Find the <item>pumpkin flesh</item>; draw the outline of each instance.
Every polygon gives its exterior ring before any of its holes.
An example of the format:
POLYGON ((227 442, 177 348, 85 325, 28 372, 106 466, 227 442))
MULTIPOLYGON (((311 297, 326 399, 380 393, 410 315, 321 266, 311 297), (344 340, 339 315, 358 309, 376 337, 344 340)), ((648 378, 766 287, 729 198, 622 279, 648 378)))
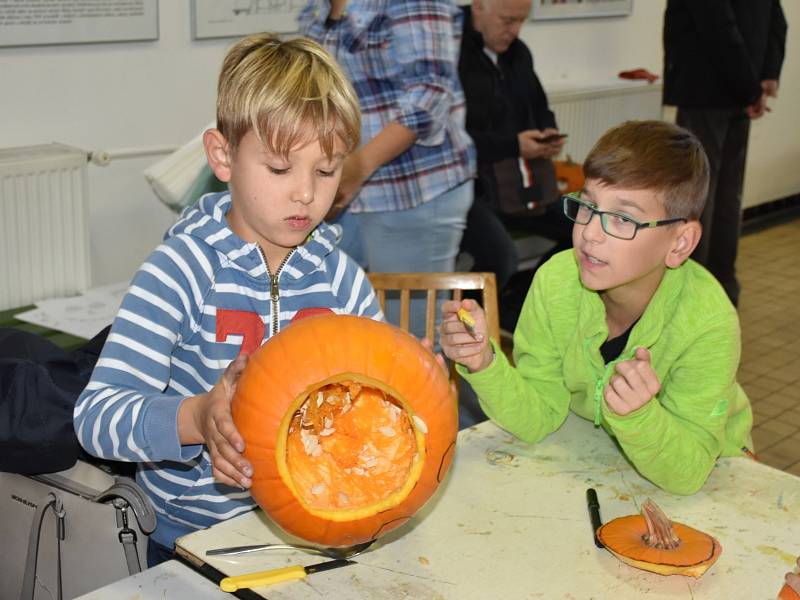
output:
POLYGON ((352 382, 327 384, 310 394, 293 416, 288 432, 286 463, 296 492, 308 509, 317 512, 366 509, 403 489, 410 476, 414 461, 418 459, 416 437, 409 416, 396 401, 381 390, 352 382))

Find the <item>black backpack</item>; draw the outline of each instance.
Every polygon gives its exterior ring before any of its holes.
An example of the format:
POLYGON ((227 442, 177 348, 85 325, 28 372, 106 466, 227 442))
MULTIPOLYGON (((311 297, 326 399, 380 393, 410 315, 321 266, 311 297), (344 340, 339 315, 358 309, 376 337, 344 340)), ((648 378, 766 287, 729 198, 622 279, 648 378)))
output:
POLYGON ((56 472, 72 467, 82 453, 73 426, 73 411, 76 400, 87 384, 109 331, 107 327, 85 345, 69 353, 42 336, 14 328, 0 328, 0 470, 28 475, 56 472))

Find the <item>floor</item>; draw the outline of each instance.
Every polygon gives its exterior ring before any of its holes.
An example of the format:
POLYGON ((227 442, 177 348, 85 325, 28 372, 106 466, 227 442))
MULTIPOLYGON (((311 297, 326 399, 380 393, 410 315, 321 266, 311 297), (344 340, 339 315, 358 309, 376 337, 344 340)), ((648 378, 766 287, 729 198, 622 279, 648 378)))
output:
POLYGON ((742 356, 739 373, 739 380, 750 398, 754 412, 753 438, 758 459, 770 465, 800 476, 800 261, 800 217, 744 236, 740 240, 738 270, 742 291, 739 310, 742 329, 742 356))

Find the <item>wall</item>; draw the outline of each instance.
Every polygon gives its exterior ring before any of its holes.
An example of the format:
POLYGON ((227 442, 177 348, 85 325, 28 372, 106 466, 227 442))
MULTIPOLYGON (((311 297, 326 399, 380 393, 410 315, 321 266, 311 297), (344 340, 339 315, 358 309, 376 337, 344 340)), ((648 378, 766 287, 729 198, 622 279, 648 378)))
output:
MULTIPOLYGON (((174 147, 188 140, 213 119, 216 78, 222 57, 231 40, 191 41, 189 1, 159 1, 160 39, 154 42, 15 48, 0 48, 0 72, 3 76, 2 110, 0 114, 0 147, 61 142, 91 151, 174 147)), ((537 70, 548 87, 613 80, 619 70, 643 67, 660 74, 662 57, 660 35, 665 0, 635 0, 633 14, 625 18, 584 19, 530 22, 521 35, 534 51, 537 70)), ((89 165, 93 285, 129 279, 175 217, 153 195, 140 173, 159 156, 113 160, 108 167, 89 165)), ((791 26, 780 98, 772 103, 773 112, 753 126, 745 189, 745 202, 749 205, 800 192, 800 137, 797 126, 800 117, 800 2, 785 1, 784 8, 791 26)))
MULTIPOLYGON (((665 0, 633 0, 633 14, 625 18, 579 19, 556 21, 532 21, 525 26, 521 35, 533 52, 537 72, 547 88, 559 87, 572 82, 601 82, 613 79, 620 70, 642 67, 660 75, 663 71, 661 33, 665 0)), ((782 4, 789 27, 785 59, 778 98, 770 101, 772 112, 752 124, 745 179, 743 203, 745 207, 800 193, 800 104, 800 1, 784 0, 782 4)))
MULTIPOLYGON (((187 141, 213 120, 217 73, 230 39, 191 41, 189 0, 159 2, 160 40, 151 42, 0 48, 0 72, 3 76, 2 109, 0 116, 0 146, 21 146, 58 141, 91 151, 174 147, 187 141)), ((159 242, 165 229, 174 221, 174 215, 156 199, 143 177, 141 171, 161 156, 112 160, 106 168, 89 163, 90 215, 93 286, 129 279, 136 269, 159 242)))

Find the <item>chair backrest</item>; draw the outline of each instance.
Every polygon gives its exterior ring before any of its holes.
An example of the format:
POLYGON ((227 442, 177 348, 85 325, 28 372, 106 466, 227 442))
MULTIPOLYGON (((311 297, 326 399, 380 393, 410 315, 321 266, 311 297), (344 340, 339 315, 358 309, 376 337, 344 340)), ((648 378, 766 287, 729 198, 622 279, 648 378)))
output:
POLYGON ((377 294, 382 309, 385 305, 386 291, 400 291, 400 327, 405 330, 409 330, 411 296, 412 291, 426 291, 425 335, 434 342, 437 304, 437 292, 450 291, 452 299, 460 300, 463 296, 462 291, 473 290, 482 291, 481 303, 485 311, 489 336, 499 342, 500 336, 499 315, 495 273, 456 272, 458 273, 368 273, 368 277, 377 294))

